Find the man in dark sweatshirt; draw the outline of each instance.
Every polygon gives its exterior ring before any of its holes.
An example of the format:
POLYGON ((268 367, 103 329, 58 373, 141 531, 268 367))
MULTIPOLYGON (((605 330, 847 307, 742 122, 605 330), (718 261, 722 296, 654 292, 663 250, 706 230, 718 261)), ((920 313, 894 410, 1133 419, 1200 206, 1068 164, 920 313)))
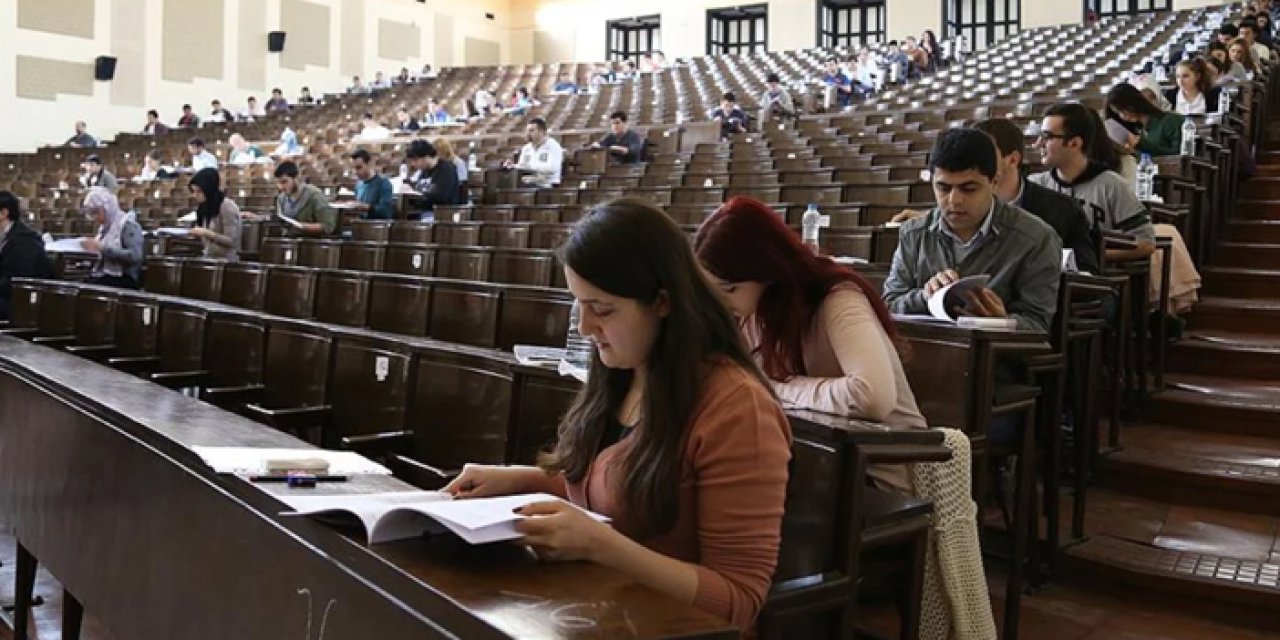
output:
POLYGON ((52 276, 52 267, 45 251, 43 242, 39 234, 22 221, 20 200, 10 191, 0 191, 0 319, 7 320, 10 316, 13 278, 27 277, 46 278, 52 276))

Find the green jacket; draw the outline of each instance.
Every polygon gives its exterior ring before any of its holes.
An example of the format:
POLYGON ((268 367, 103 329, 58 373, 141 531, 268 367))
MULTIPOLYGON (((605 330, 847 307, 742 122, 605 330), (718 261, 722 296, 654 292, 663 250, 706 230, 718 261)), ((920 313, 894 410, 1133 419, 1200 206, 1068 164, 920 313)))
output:
POLYGON ((1147 153, 1154 156, 1179 155, 1181 148, 1181 128, 1185 120, 1183 115, 1172 112, 1166 112, 1159 116, 1152 116, 1146 124, 1136 149, 1139 153, 1147 153))
POLYGON ((329 235, 336 233, 338 224, 337 212, 330 206, 327 199, 317 186, 305 184, 300 186, 299 200, 294 216, 289 216, 289 205, 286 195, 280 193, 277 197, 277 213, 283 216, 290 217, 301 223, 318 223, 322 226, 324 234, 329 235))

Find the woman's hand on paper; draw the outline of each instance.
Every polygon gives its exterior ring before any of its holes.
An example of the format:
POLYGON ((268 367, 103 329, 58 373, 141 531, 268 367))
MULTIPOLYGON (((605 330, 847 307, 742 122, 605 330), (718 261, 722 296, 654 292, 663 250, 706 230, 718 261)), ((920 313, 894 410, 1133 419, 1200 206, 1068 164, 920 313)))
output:
POLYGON ((516 512, 526 517, 516 523, 516 529, 525 535, 522 541, 534 549, 540 559, 549 561, 596 560, 611 537, 618 534, 612 527, 593 518, 585 512, 569 503, 560 501, 546 501, 526 505, 516 512))
POLYGON ((85 237, 81 241, 82 247, 87 251, 96 253, 101 251, 101 242, 96 238, 85 237))
POLYGON ((507 495, 521 492, 525 485, 524 479, 530 468, 525 467, 510 467, 474 464, 466 464, 460 474, 444 487, 443 491, 449 493, 456 498, 476 498, 507 495))

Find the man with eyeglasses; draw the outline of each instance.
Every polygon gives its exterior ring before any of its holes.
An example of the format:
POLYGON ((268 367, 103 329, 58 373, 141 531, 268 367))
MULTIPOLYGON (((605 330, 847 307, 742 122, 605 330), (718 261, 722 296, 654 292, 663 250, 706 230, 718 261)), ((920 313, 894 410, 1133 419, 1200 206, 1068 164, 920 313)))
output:
POLYGON ((1094 229, 1120 232, 1134 236, 1137 246, 1133 249, 1106 249, 1105 260, 1114 262, 1143 259, 1155 251, 1155 237, 1149 214, 1144 204, 1138 200, 1131 186, 1119 174, 1089 160, 1088 151, 1092 144, 1107 142, 1095 139, 1097 128, 1094 115, 1088 112, 1088 108, 1078 103, 1058 103, 1046 111, 1037 143, 1048 170, 1028 177, 1031 182, 1075 199, 1084 209, 1094 229))

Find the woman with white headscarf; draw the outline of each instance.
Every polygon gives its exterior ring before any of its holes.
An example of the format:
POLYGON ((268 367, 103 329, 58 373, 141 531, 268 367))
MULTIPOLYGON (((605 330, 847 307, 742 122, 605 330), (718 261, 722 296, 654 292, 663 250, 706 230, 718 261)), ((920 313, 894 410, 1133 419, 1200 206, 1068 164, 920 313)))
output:
POLYGON ((99 254, 93 267, 88 283, 134 289, 139 288, 141 266, 143 259, 143 236, 141 228, 133 214, 122 211, 115 195, 104 187, 92 187, 87 194, 80 211, 88 218, 97 222, 99 226, 96 236, 81 239, 84 250, 99 254))

